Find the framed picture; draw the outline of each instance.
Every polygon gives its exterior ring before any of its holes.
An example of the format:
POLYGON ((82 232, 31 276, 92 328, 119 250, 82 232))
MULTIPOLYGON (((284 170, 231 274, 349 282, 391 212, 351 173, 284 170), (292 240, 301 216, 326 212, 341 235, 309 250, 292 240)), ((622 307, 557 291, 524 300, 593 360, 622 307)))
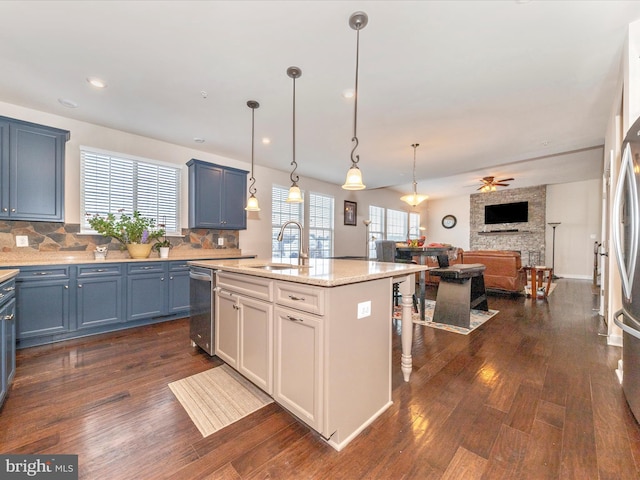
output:
POLYGON ((349 201, 344 201, 344 225, 348 225, 357 226, 357 203, 349 201))

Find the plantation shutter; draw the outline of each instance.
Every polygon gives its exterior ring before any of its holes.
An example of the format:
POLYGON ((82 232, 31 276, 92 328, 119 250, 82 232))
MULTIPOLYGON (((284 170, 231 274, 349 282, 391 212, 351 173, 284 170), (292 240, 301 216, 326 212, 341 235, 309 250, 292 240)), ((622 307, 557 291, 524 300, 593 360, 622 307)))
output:
POLYGON ((109 213, 117 214, 121 212, 131 216, 136 209, 142 216, 155 219, 157 225, 163 225, 168 235, 181 235, 179 214, 180 210, 180 167, 144 159, 128 157, 118 154, 81 147, 81 233, 93 233, 87 221, 87 215, 105 215, 109 213))

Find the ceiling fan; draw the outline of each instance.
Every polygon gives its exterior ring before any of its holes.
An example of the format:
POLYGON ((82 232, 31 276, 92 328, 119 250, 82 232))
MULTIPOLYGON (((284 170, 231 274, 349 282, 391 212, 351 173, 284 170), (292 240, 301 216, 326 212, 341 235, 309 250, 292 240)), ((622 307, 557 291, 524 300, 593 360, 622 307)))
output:
POLYGON ((496 191, 498 186, 509 186, 509 184, 504 182, 514 181, 514 178, 508 178, 499 180, 495 180, 495 177, 491 176, 486 176, 481 179, 482 184, 477 190, 484 192, 496 191))

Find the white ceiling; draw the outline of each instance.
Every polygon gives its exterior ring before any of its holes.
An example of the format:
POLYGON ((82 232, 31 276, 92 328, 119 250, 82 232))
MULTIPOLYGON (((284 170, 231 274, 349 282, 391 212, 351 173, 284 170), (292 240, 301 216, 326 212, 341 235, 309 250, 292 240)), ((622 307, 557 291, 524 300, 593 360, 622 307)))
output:
POLYGON ((358 122, 360 166, 368 188, 389 187, 408 192, 411 188, 413 155, 412 143, 421 143, 417 151, 418 191, 436 197, 474 192, 481 176, 514 177, 511 188, 599 178, 604 132, 613 104, 628 23, 640 18, 640 2, 596 1, 517 1, 94 1, 0 1, 0 100, 158 139, 244 161, 250 161, 251 112, 245 101, 257 99, 255 164, 288 171, 292 157, 292 80, 285 74, 288 66, 300 66, 303 75, 296 82, 296 158, 303 189, 306 176, 341 185, 350 163, 354 102, 341 97, 343 91, 354 88, 356 32, 347 25, 349 16, 360 9, 369 15, 369 24, 360 32, 360 64, 358 122), (86 82, 88 76, 100 76, 108 82, 108 88, 98 91, 86 82), (79 104, 74 110, 61 106, 59 97, 79 104), (260 138, 270 137, 271 145, 262 145, 260 138), (206 139, 204 144, 194 143, 194 136, 206 139))

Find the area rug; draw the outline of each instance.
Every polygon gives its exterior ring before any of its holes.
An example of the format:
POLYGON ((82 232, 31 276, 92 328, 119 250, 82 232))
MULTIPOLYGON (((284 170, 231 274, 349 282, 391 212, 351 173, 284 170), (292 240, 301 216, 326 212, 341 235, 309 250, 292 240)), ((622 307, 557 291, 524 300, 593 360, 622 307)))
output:
MULTIPOLYGON (((527 297, 531 297, 531 292, 532 286, 530 282, 525 286, 524 295, 527 297)), ((552 282, 549 289, 549 294, 546 296, 550 296, 556 288, 557 284, 552 282)))
MULTIPOLYGON (((470 312, 470 329, 434 322, 432 320, 436 302, 432 300, 425 300, 425 321, 421 321, 419 313, 412 312, 412 319, 414 323, 452 332, 467 335, 491 318, 496 315, 499 311, 490 309, 488 312, 472 309, 470 312)), ((393 318, 397 319, 401 319, 402 315, 402 307, 398 306, 399 307, 394 307, 393 318)))
POLYGON ((168 385, 204 438, 268 404, 274 401, 268 396, 226 364, 171 383, 168 385))

